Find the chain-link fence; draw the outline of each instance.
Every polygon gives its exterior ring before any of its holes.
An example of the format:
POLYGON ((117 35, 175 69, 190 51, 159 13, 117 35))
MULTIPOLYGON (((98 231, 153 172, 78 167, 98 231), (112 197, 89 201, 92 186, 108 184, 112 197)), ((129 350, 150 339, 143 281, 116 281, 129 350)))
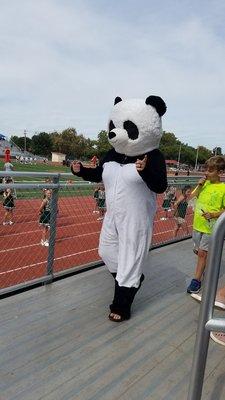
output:
MULTIPOLYGON (((6 179, 0 186, 2 205, 0 213, 0 295, 26 285, 49 281, 60 275, 101 263, 98 253, 98 240, 105 211, 104 198, 104 188, 100 185, 75 180, 71 174, 15 173, 11 172, 13 182, 6 179)), ((180 197, 182 189, 188 185, 194 186, 198 178, 184 177, 169 179, 169 186, 167 192, 157 197, 157 211, 154 223, 152 246, 160 245, 185 238, 191 235, 192 225, 193 204, 188 201, 186 206, 179 213, 175 203, 180 197)), ((5 177, 6 173, 0 172, 0 177, 5 177)))

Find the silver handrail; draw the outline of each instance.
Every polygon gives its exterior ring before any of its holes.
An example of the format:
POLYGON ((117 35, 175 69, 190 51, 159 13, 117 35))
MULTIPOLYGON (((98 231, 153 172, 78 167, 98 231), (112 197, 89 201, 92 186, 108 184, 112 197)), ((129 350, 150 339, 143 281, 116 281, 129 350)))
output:
POLYGON ((218 284, 222 253, 225 235, 225 212, 218 219, 215 225, 209 250, 206 272, 201 304, 200 308, 198 326, 195 344, 191 376, 188 396, 188 400, 199 400, 201 399, 203 384, 206 363, 208 350, 210 331, 216 331, 225 332, 225 318, 223 319, 213 318, 213 311, 217 288, 218 284))

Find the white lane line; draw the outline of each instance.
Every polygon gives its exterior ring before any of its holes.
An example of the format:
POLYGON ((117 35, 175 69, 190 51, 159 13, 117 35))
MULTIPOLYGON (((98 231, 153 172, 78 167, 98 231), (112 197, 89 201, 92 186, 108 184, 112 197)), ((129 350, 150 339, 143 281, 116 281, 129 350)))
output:
MULTIPOLYGON (((31 214, 32 213, 26 213, 25 217, 29 217, 30 214, 30 220, 28 221, 23 220, 24 216, 24 214, 21 214, 15 213, 16 217, 18 220, 18 223, 24 223, 28 224, 29 223, 35 222, 37 221, 39 216, 36 210, 35 211, 35 212, 31 214), (37 218, 35 219, 31 219, 34 215, 35 213, 37 216, 37 218), (20 220, 21 218, 21 221, 19 221, 20 220)), ((57 217, 58 220, 73 218, 78 218, 86 216, 93 216, 93 212, 89 211, 91 210, 86 210, 90 212, 85 212, 81 214, 72 214, 65 216, 67 215, 60 215, 60 211, 59 214, 57 217)))
MULTIPOLYGON (((66 238, 57 239, 56 242, 61 242, 67 240, 73 239, 81 237, 84 237, 100 233, 100 231, 95 231, 97 232, 94 232, 72 236, 64 237, 66 238)), ((1 250, 0 249, 0 253, 11 252, 9 251, 19 250, 27 248, 36 246, 40 246, 40 243, 36 243, 28 245, 13 248, 9 248, 1 250)))
MULTIPOLYGON (((88 218, 93 217, 93 214, 91 213, 89 214, 83 214, 67 216, 59 216, 57 220, 59 222, 63 222, 68 219, 72 220, 73 219, 78 218, 82 218, 83 220, 85 216, 86 217, 88 218)), ((39 218, 28 221, 20 221, 16 218, 15 224, 17 225, 15 226, 24 225, 33 224, 37 225, 39 222, 39 218)), ((65 224, 64 226, 66 226, 65 224)))
MULTIPOLYGON (((76 226, 87 225, 93 224, 97 222, 99 222, 95 220, 95 221, 86 222, 74 224, 67 225, 57 226, 57 229, 68 228, 76 226)), ((26 234, 25 235, 33 233, 41 232, 40 228, 39 230, 28 231, 9 234, 2 236, 0 236, 0 239, 3 238, 14 236, 22 235, 26 234)))
MULTIPOLYGON (((166 231, 155 233, 153 233, 153 236, 162 235, 166 233, 173 232, 174 228, 166 231)), ((192 229, 192 224, 187 226, 189 227, 187 228, 191 227, 192 229)))
MULTIPOLYGON (((21 267, 9 270, 2 272, 0 272, 0 275, 6 274, 14 272, 23 270, 28 268, 35 267, 39 265, 46 264, 47 262, 47 260, 36 263, 28 265, 21 267)), ((98 248, 93 248, 88 250, 76 253, 71 254, 69 255, 63 256, 56 258, 54 258, 54 261, 60 260, 66 258, 72 257, 78 255, 79 255, 93 251, 98 250, 98 248)))

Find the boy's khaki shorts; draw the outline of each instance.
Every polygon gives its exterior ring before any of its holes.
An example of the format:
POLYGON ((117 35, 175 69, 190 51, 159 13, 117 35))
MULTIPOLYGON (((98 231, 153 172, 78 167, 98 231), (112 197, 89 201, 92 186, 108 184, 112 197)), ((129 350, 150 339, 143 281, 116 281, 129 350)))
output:
POLYGON ((192 237, 194 244, 194 251, 198 251, 200 249, 206 251, 208 251, 209 244, 211 239, 211 234, 208 234, 204 233, 194 230, 193 229, 192 237))

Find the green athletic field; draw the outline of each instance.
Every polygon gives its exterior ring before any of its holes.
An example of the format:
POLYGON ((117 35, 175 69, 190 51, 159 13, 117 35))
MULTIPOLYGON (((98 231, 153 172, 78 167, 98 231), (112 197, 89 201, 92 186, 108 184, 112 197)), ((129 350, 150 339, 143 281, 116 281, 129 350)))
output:
MULTIPOLYGON (((35 164, 37 165, 25 164, 21 164, 13 160, 12 163, 14 167, 14 171, 33 172, 40 172, 47 173, 45 172, 54 173, 71 173, 70 168, 62 165, 55 165, 40 163, 35 164)), ((92 195, 93 190, 93 186, 88 187, 88 182, 87 185, 80 187, 78 183, 78 187, 71 187, 69 184, 66 188, 60 189, 59 194, 60 197, 77 196, 87 196, 92 195)), ((24 190, 17 190, 17 198, 40 198, 42 195, 40 189, 24 190)), ((32 177, 19 177, 13 180, 17 183, 21 182, 25 183, 34 182, 44 182, 46 178, 32 177)), ((59 180, 64 183, 70 180, 75 183, 75 181, 82 181, 82 179, 77 177, 73 175, 69 179, 63 178, 59 180)), ((0 160, 0 171, 4 171, 4 161, 0 160)))
MULTIPOLYGON (((40 163, 35 164, 37 165, 26 164, 22 164, 13 160, 13 161, 10 162, 13 164, 14 168, 15 171, 34 172, 49 172, 66 173, 70 172, 70 168, 62 165, 55 166, 55 165, 40 163)), ((1 171, 4 170, 4 161, 0 160, 0 169, 1 171)))

